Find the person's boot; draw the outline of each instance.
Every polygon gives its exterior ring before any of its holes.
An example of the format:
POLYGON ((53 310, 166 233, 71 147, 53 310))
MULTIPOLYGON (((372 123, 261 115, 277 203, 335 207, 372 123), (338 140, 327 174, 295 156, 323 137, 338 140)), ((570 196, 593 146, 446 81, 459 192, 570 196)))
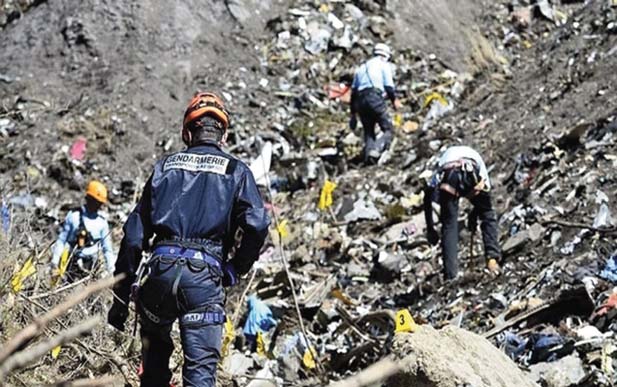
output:
POLYGON ((501 271, 500 265, 499 264, 495 258, 489 258, 487 262, 487 268, 490 273, 495 275, 499 275, 501 271))
POLYGON ((368 152, 367 155, 365 163, 366 166, 376 165, 381 155, 381 153, 377 150, 373 149, 368 152))
POLYGON ((390 151, 389 150, 385 150, 381 155, 378 160, 377 164, 379 165, 383 165, 389 163, 392 157, 392 155, 390 151))

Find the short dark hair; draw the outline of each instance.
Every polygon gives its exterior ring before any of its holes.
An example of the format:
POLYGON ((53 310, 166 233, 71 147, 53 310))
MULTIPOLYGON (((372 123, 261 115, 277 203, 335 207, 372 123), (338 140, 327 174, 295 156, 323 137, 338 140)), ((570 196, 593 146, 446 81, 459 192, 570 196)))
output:
POLYGON ((212 140, 218 142, 222 140, 225 130, 223 124, 217 119, 211 116, 207 115, 195 120, 188 125, 188 129, 191 133, 193 143, 202 142, 208 140, 212 140))

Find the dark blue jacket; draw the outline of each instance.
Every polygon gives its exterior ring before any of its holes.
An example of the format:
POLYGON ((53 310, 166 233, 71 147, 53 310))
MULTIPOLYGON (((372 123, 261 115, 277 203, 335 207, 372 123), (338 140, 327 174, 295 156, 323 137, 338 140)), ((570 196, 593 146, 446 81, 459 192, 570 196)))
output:
POLYGON ((153 173, 144 188, 141 199, 124 224, 124 237, 121 243, 115 274, 124 273, 128 276, 116 290, 118 297, 126 300, 143 252, 148 251, 150 238, 155 235, 155 243, 166 241, 180 241, 200 247, 223 262, 228 262, 228 254, 235 245, 235 252, 230 262, 239 274, 247 273, 257 257, 266 237, 270 221, 251 171, 243 162, 224 152, 214 143, 207 142, 168 156, 156 163, 153 173), (238 229, 242 230, 242 237, 238 245, 234 240, 238 229))

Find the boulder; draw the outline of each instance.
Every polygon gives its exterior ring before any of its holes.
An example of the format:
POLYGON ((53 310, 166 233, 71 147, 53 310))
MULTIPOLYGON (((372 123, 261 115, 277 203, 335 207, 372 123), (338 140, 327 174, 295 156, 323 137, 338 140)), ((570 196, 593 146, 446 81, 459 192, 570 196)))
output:
POLYGON ((403 371, 388 379, 387 386, 392 387, 414 386, 419 387, 455 387, 464 385, 478 387, 538 387, 510 358, 484 338, 478 335, 460 328, 450 326, 437 330, 429 326, 424 325, 419 327, 414 333, 404 334, 397 334, 394 340, 394 351, 405 365, 403 371))

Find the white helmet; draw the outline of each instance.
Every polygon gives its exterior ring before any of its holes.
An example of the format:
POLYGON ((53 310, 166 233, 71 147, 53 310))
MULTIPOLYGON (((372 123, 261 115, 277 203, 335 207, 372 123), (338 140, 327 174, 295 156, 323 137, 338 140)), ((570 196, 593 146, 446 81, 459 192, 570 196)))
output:
POLYGON ((392 54, 391 50, 389 46, 383 43, 377 43, 374 48, 373 51, 373 55, 379 55, 384 57, 388 60, 390 58, 392 54))

